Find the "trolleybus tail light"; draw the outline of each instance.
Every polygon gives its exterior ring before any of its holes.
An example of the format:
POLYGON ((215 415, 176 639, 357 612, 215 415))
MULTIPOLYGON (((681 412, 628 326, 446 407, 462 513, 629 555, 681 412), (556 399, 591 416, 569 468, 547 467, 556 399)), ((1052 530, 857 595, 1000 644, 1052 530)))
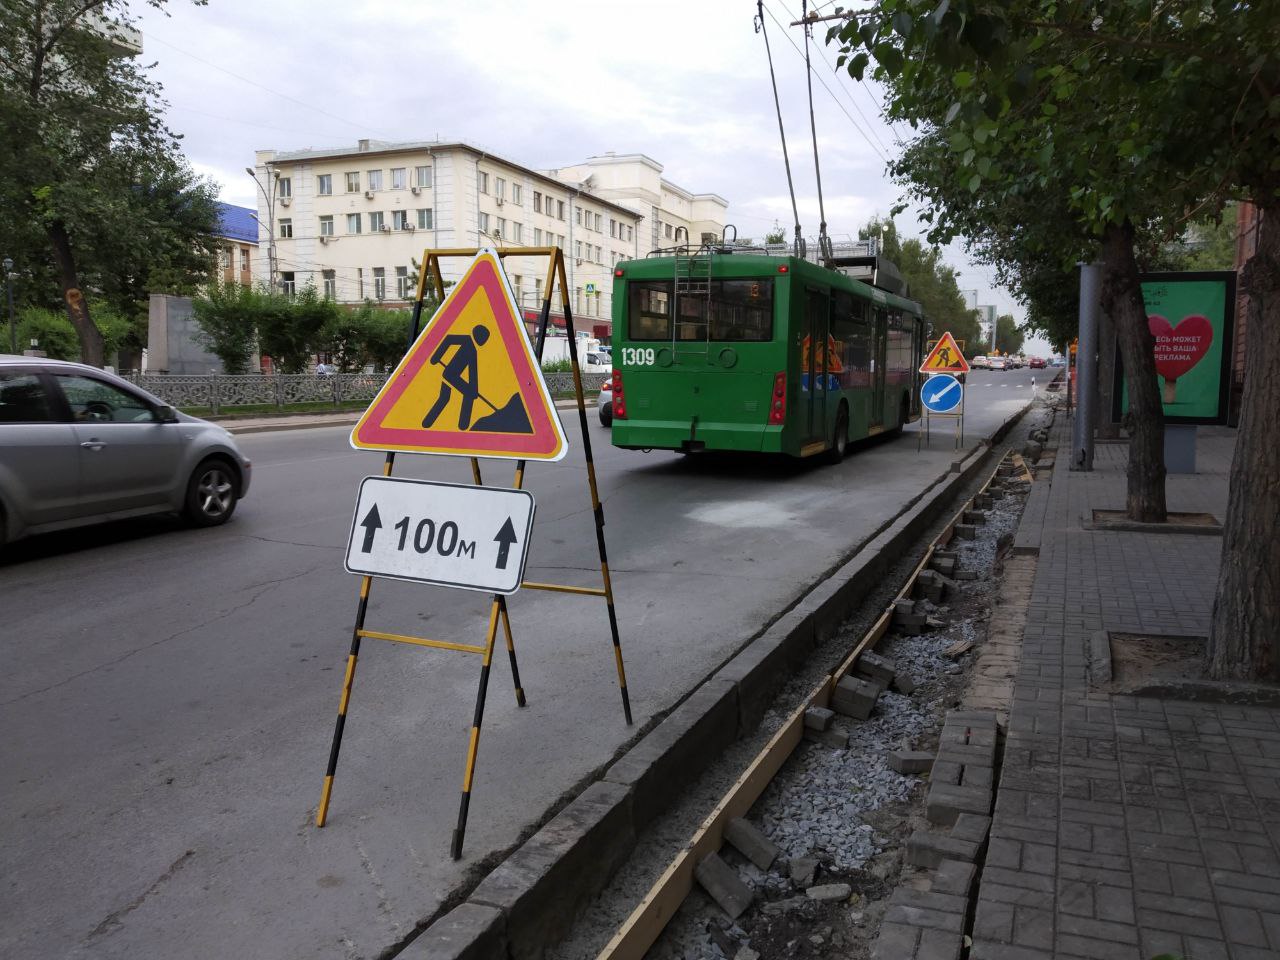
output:
POLYGON ((770 402, 769 419, 769 425, 781 425, 785 423, 786 409, 786 372, 777 372, 775 376, 770 402))
POLYGON ((623 277, 624 273, 623 269, 617 267, 614 272, 614 277, 623 277))
POLYGON ((615 369, 612 373, 612 401, 613 417, 621 419, 627 419, 625 394, 623 388, 622 371, 615 369))
POLYGON ((789 271, 789 267, 786 265, 780 265, 778 268, 778 273, 783 274, 787 274, 789 271))

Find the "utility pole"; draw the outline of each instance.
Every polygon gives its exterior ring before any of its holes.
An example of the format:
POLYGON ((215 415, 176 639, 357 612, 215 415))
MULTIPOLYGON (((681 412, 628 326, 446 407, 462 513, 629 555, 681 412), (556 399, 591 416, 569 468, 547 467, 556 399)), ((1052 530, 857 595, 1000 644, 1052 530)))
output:
POLYGON ((273 170, 270 164, 265 164, 267 182, 265 187, 254 168, 246 167, 246 171, 253 179, 266 204, 268 220, 267 226, 268 234, 267 252, 268 258, 268 279, 269 289, 275 293, 277 280, 276 239, 274 225, 274 210, 276 195, 276 188, 280 175, 278 170, 273 170))
POLYGON ((12 269, 15 262, 7 256, 3 261, 3 266, 5 273, 8 309, 8 316, 10 332, 11 353, 17 355, 16 323, 12 285, 12 269))
POLYGON ((1101 265, 1096 263, 1086 264, 1080 265, 1080 296, 1078 326, 1077 371, 1077 408, 1073 431, 1072 455, 1069 469, 1079 471, 1092 471, 1094 452, 1094 424, 1097 401, 1098 330, 1101 292, 1101 265))

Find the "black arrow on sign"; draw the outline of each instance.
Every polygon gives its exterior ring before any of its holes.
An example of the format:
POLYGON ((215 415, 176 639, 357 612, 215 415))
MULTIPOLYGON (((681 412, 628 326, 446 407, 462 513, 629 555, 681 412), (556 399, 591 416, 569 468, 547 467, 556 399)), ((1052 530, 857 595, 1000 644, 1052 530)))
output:
POLYGON ((496 563, 496 569, 505 569, 507 564, 508 556, 511 545, 515 543, 517 539, 511 518, 509 517, 493 540, 499 543, 499 548, 496 563))
POLYGON ((383 528, 376 502, 371 508, 363 521, 359 525, 365 528, 365 533, 361 553, 371 553, 374 537, 377 530, 383 528))

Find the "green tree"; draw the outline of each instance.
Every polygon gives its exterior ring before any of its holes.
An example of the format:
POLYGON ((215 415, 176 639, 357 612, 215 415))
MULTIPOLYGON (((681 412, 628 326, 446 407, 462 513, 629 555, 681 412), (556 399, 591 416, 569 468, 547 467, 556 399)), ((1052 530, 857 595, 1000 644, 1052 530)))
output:
POLYGON ((81 360, 102 366, 105 341, 91 302, 104 301, 118 312, 137 318, 140 302, 152 288, 185 293, 206 278, 212 266, 216 220, 215 187, 193 175, 178 150, 178 138, 161 123, 157 86, 146 78, 133 57, 120 54, 121 27, 130 20, 127 0, 31 0, 0 5, 0 172, 0 242, 13 251, 29 281, 20 291, 28 303, 52 306, 56 289, 79 338, 81 360))
POLYGON ((320 296, 313 284, 308 284, 296 296, 268 291, 259 291, 260 307, 257 328, 258 341, 263 353, 269 355, 283 373, 300 373, 309 370, 312 357, 327 346, 325 332, 336 320, 339 310, 334 302, 320 296))
MULTIPOLYGON (((42 307, 27 307, 18 315, 17 338, 22 345, 35 340, 38 348, 51 358, 65 360, 76 360, 80 354, 80 346, 76 330, 63 312, 42 307)), ((116 311, 106 302, 96 301, 90 306, 103 335, 105 352, 109 356, 124 348, 136 349, 139 335, 137 320, 116 311)))
POLYGON ((262 321, 264 295, 261 291, 236 283, 212 284, 202 295, 193 298, 193 316, 200 331, 195 338, 222 361, 224 370, 230 374, 246 374, 255 348, 258 324, 262 321))
POLYGON ((1017 354, 1021 352, 1025 337, 1024 333, 1018 326, 1013 316, 1008 314, 1004 314, 997 317, 995 338, 996 348, 1002 355, 1017 354))
POLYGON ((1280 524, 1280 432, 1273 412, 1280 404, 1280 126, 1280 4, 1258 0, 1231 1, 1067 0, 1048 6, 1038 0, 880 0, 872 11, 853 15, 830 34, 843 44, 842 61, 859 78, 875 57, 877 75, 888 84, 888 115, 944 133, 956 187, 1009 198, 1049 181, 1069 187, 1069 212, 1094 237, 1103 267, 1103 295, 1116 326, 1129 383, 1133 427, 1129 460, 1127 511, 1134 520, 1164 520, 1163 426, 1149 334, 1138 281, 1137 243, 1144 228, 1175 237, 1191 218, 1216 213, 1231 196, 1249 197, 1262 209, 1257 251, 1242 272, 1242 289, 1250 295, 1244 402, 1230 485, 1222 561, 1210 642, 1210 669, 1214 676, 1280 676, 1280 634, 1274 629, 1280 603, 1280 540, 1259 534, 1280 524))
POLYGON ((786 233, 776 221, 774 227, 765 234, 764 241, 767 244, 780 244, 786 242, 786 233))

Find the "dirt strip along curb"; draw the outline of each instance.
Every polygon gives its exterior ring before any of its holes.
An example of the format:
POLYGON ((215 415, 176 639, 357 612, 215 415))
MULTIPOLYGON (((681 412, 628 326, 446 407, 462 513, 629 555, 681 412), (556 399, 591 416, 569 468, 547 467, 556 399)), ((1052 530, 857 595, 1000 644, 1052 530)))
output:
POLYGON ((675 800, 683 784, 715 760, 726 747, 755 728, 770 702, 791 673, 818 645, 835 634, 848 614, 878 585, 889 565, 905 553, 979 470, 992 448, 1032 406, 1029 401, 935 482, 914 503, 840 567, 820 580, 787 612, 712 675, 661 722, 608 768, 602 780, 591 785, 494 869, 461 904, 429 925, 401 950, 383 954, 405 960, 477 960, 501 957, 532 960, 567 933, 579 911, 597 895, 634 848, 636 835, 675 800))

